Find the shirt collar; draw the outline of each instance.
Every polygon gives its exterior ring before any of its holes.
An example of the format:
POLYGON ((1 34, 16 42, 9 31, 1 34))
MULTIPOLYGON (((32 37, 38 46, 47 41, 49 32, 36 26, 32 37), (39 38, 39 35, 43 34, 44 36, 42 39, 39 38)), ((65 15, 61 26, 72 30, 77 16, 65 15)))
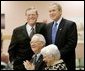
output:
POLYGON ((38 53, 37 56, 40 56, 42 54, 38 53))
POLYGON ((62 17, 59 17, 61 18, 57 21, 54 21, 54 23, 57 23, 59 25, 62 19, 62 17))
MULTIPOLYGON (((30 31, 32 27, 27 23, 26 28, 27 26, 28 31, 30 31)), ((33 27, 35 30, 35 25, 33 27)))

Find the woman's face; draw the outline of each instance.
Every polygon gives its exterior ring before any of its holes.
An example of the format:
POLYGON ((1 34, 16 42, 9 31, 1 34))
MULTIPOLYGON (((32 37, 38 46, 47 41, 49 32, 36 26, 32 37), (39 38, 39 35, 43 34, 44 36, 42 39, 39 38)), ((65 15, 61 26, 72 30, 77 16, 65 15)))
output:
POLYGON ((47 65, 48 66, 52 65, 52 64, 54 61, 54 57, 53 56, 45 55, 43 56, 43 60, 47 65))

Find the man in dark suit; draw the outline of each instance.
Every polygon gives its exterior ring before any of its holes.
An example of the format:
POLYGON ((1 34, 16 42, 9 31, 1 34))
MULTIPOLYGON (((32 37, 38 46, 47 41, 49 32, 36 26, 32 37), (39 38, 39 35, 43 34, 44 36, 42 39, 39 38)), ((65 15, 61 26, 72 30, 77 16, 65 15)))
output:
POLYGON ((68 69, 69 70, 74 70, 75 68, 75 50, 77 43, 77 31, 76 24, 73 22, 65 19, 61 17, 62 13, 62 9, 60 5, 56 3, 54 3, 50 5, 49 9, 49 13, 50 17, 53 21, 54 22, 49 23, 47 27, 48 31, 47 32, 47 44, 53 44, 57 45, 60 51, 61 55, 61 57, 64 61, 65 62, 68 69))
POLYGON ((38 17, 38 13, 36 9, 34 8, 30 8, 28 9, 27 9, 25 14, 27 19, 27 20, 26 24, 22 26, 15 29, 14 29, 11 41, 11 43, 10 43, 8 51, 9 55, 10 62, 13 63, 13 69, 16 70, 25 70, 24 66, 23 65, 23 61, 26 60, 30 60, 31 59, 33 54, 34 54, 30 47, 30 43, 31 37, 34 35, 32 34, 39 33, 45 36, 45 33, 43 32, 47 31, 45 29, 45 24, 37 22, 36 22, 38 17))
POLYGON ((27 70, 44 70, 44 69, 46 66, 45 62, 43 61, 43 57, 40 53, 41 49, 45 46, 46 42, 46 41, 43 35, 39 34, 35 34, 32 38, 30 44, 31 44, 31 48, 34 53, 35 53, 32 57, 31 61, 26 60, 26 61, 23 62, 24 65, 27 70))

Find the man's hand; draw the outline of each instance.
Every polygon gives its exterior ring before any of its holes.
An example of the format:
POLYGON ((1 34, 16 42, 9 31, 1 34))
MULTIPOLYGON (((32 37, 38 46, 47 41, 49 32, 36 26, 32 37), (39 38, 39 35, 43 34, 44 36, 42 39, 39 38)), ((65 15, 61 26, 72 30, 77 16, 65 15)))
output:
POLYGON ((27 60, 23 62, 24 66, 27 70, 34 70, 35 69, 35 65, 29 61, 27 60))

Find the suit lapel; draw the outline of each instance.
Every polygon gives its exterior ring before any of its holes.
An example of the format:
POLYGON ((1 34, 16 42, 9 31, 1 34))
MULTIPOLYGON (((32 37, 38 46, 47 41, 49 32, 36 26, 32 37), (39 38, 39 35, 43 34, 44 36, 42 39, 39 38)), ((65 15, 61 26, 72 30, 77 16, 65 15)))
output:
POLYGON ((24 36, 30 39, 29 35, 28 34, 26 28, 26 26, 27 22, 22 28, 22 33, 23 31, 24 36))
POLYGON ((57 43, 58 42, 60 37, 61 37, 61 33, 63 29, 64 23, 63 19, 62 19, 59 25, 56 37, 55 43, 57 43))
POLYGON ((51 40, 49 40, 52 44, 52 30, 53 22, 51 22, 50 25, 47 30, 49 34, 48 35, 50 36, 47 38, 51 40))
POLYGON ((40 33, 38 32, 40 31, 39 24, 36 23, 36 28, 35 26, 36 32, 36 33, 40 33))
POLYGON ((36 69, 38 69, 40 65, 41 63, 42 65, 43 60, 43 56, 41 54, 37 62, 36 63, 36 69))

